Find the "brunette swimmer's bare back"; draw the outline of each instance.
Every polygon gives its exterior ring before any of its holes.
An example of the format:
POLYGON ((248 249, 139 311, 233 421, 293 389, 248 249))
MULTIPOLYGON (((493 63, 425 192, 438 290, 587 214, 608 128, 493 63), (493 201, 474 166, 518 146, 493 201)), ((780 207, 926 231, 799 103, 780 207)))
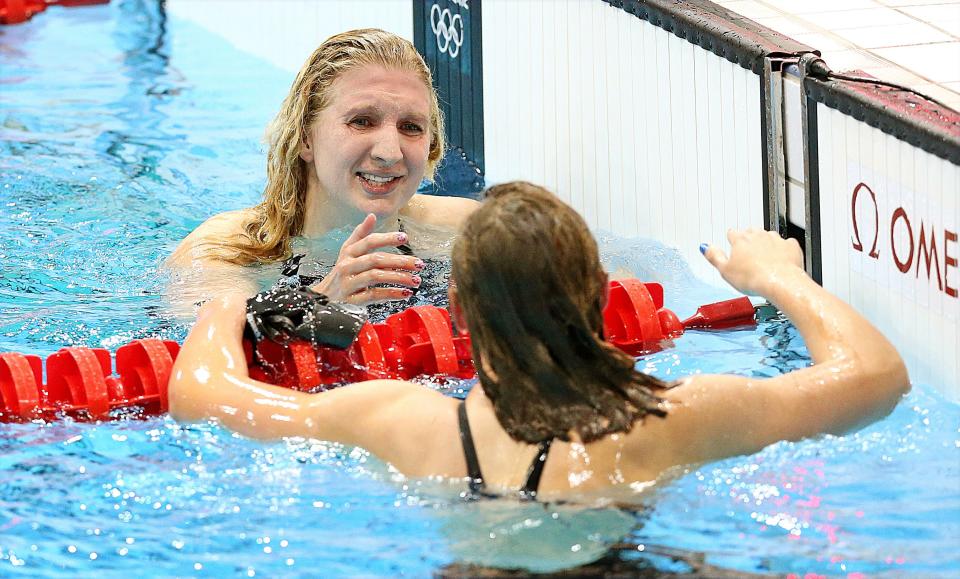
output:
MULTIPOLYGON (((666 418, 647 416, 628 432, 608 436, 588 444, 555 440, 540 481, 540 497, 550 499, 652 481, 673 467, 753 453, 772 443, 855 429, 888 413, 910 386, 906 370, 896 350, 865 318, 812 281, 802 269, 799 245, 764 231, 730 232, 730 256, 712 245, 704 254, 728 282, 740 291, 766 297, 789 317, 804 338, 814 365, 770 379, 727 375, 698 375, 687 378, 662 394, 666 418)), ((244 299, 233 295, 206 305, 177 359, 169 389, 171 414, 179 421, 214 419, 229 428, 252 438, 311 437, 364 447, 408 476, 465 477, 467 466, 459 440, 458 401, 411 382, 383 380, 362 382, 312 396, 249 379, 241 342, 244 320, 244 299)), ((478 383, 465 400, 471 429, 484 477, 491 488, 516 489, 522 482, 538 448, 512 439, 498 421, 491 402, 478 383)), ((453 317, 461 317, 455 288, 450 294, 453 317)))

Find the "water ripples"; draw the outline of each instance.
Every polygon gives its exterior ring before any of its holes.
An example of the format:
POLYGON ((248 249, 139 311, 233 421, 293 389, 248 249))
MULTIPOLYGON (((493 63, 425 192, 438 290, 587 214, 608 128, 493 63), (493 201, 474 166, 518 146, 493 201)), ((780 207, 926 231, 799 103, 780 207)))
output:
MULTIPOLYGON (((48 424, 0 424, 0 575, 46 576, 85 575, 315 574, 428 575, 458 562, 545 570, 582 564, 603 556, 641 568, 681 571, 709 564, 748 572, 844 574, 850 572, 943 575, 960 566, 953 543, 960 532, 958 495, 960 439, 957 408, 920 384, 888 419, 846 436, 775 445, 757 454, 675 473, 645 494, 647 506, 628 510, 490 501, 464 502, 459 481, 405 480, 364 451, 316 441, 251 442, 212 425, 179 426, 167 418, 131 416, 99 425, 63 420, 48 424)), ((140 336, 182 339, 187 328, 168 311, 160 263, 178 241, 212 213, 251 205, 263 185, 262 130, 286 91, 290 77, 183 23, 169 22, 156 2, 129 0, 87 9, 45 14, 0 35, 0 127, 0 232, 0 302, 0 350, 46 355, 69 344, 115 348, 140 336)), ((716 334, 690 331, 670 348, 640 361, 640 368, 668 379, 696 372, 772 376, 810 364, 805 347, 791 324, 774 319, 753 330, 716 334)), ((681 314, 730 295, 697 281, 677 252, 654 241, 600 236, 605 265, 666 284, 668 305, 681 314)), ((463 398, 473 382, 424 380, 426 386, 463 398)), ((436 288, 442 288, 446 262, 438 258, 436 288)), ((442 299, 441 291, 428 289, 419 298, 442 299)))

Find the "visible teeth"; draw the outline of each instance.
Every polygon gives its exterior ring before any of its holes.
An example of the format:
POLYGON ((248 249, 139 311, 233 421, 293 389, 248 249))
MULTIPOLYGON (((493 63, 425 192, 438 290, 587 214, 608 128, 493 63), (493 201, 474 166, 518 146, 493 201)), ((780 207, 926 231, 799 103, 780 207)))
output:
POLYGON ((367 173, 360 173, 360 176, 366 180, 378 183, 386 183, 396 178, 394 177, 382 177, 367 173))

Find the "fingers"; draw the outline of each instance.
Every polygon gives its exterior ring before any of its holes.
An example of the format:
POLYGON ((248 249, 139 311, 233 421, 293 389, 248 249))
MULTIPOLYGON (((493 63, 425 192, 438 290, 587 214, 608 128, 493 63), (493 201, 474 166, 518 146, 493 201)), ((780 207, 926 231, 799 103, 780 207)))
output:
POLYGON ((314 287, 334 300, 345 300, 352 303, 365 304, 408 298, 413 294, 408 288, 418 288, 422 280, 417 273, 425 268, 424 262, 416 257, 377 250, 384 248, 401 246, 409 241, 405 232, 375 233, 376 216, 370 213, 354 230, 341 247, 337 262, 329 274, 314 287), (383 287, 383 285, 404 287, 383 287))
POLYGON ((387 287, 368 287, 348 297, 345 301, 358 305, 367 305, 408 299, 413 295, 413 291, 407 288, 387 287))
POLYGON ((727 255, 717 246, 703 244, 706 246, 702 246, 702 253, 709 263, 719 270, 727 263, 728 259, 727 255))
POLYGON ((804 255, 803 250, 797 240, 791 237, 788 241, 789 244, 794 253, 794 263, 799 266, 803 268, 804 260, 804 255))
POLYGON ((368 270, 378 269, 385 270, 399 270, 413 272, 421 271, 425 266, 424 262, 418 257, 393 254, 382 252, 374 252, 351 259, 344 259, 340 265, 343 272, 348 275, 356 275, 368 270))
POLYGON ((407 234, 403 232, 381 233, 373 233, 376 223, 376 216, 371 213, 357 226, 341 247, 340 258, 349 257, 358 257, 380 248, 387 247, 396 247, 408 241, 407 234))
POLYGON ((397 247, 408 242, 408 237, 406 233, 402 232, 392 232, 390 233, 371 233, 351 243, 349 239, 344 243, 341 249, 341 257, 359 257, 385 247, 397 247))
POLYGON ((418 275, 405 271, 370 269, 354 275, 331 275, 314 285, 313 289, 335 301, 348 301, 352 303, 367 303, 362 300, 371 299, 381 300, 392 299, 404 299, 411 296, 413 292, 409 288, 419 288, 423 279, 418 275), (368 290, 378 290, 373 292, 374 298, 369 298, 367 294, 363 294, 368 290), (381 289, 398 290, 398 292, 380 292, 381 289), (362 293, 360 300, 355 298, 362 293), (394 287, 381 287, 385 285, 394 287))
POLYGON ((424 262, 417 257, 376 252, 356 258, 343 258, 326 277, 315 285, 314 289, 336 301, 348 301, 352 303, 363 304, 396 299, 406 299, 413 293, 405 288, 418 288, 422 282, 419 272, 425 268, 424 262), (403 286, 390 288, 374 287, 383 285, 392 286, 403 286), (397 291, 379 291, 389 289, 397 291))
POLYGON ((401 271, 388 270, 371 269, 351 277, 348 286, 347 291, 352 294, 353 293, 372 286, 383 284, 404 286, 412 288, 419 287, 422 281, 420 276, 401 271))
POLYGON ((342 247, 346 247, 353 244, 370 235, 373 231, 376 225, 376 216, 370 212, 364 219, 354 230, 344 243, 342 247))

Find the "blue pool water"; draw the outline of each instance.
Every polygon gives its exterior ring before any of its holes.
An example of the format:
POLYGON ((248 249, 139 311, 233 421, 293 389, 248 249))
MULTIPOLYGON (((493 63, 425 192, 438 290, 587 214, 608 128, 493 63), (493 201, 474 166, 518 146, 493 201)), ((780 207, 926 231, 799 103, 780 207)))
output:
MULTIPOLYGON (((711 574, 722 568, 746 573, 947 577, 960 571, 960 410, 927 385, 917 385, 890 417, 854 434, 772 446, 757 454, 681 471, 632 499, 645 505, 628 511, 606 506, 519 505, 510 501, 462 502, 459 482, 405 480, 361 450, 316 441, 252 442, 210 425, 182 427, 164 417, 106 423, 0 424, 0 576, 123 575, 429 575, 467 564, 547 570, 583 565, 603 556, 605 567, 711 574)), ((47 355, 67 344, 114 348, 136 337, 184 338, 187 327, 166 306, 160 263, 180 238, 214 212, 252 204, 263 183, 262 131, 286 90, 291 76, 243 54, 188 24, 165 18, 155 2, 126 1, 93 8, 52 9, 24 25, 0 28, 0 350, 47 355)), ((791 325, 774 320, 748 332, 688 333, 667 350, 638 362, 648 371, 667 379, 697 371, 773 375, 808 364, 807 352, 791 325)), ((648 240, 602 238, 605 263, 666 284, 668 302, 681 316, 728 293, 699 284, 676 253, 648 240)), ((469 382, 433 386, 461 396, 469 382)))

